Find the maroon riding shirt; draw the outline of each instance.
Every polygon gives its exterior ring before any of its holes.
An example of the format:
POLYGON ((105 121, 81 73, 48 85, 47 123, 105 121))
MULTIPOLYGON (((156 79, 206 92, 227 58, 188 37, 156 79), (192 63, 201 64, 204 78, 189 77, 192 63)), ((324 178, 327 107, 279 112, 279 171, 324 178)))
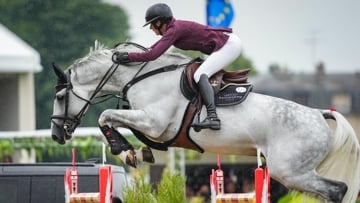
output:
POLYGON ((233 32, 231 28, 215 28, 204 25, 194 22, 181 20, 177 20, 173 18, 168 25, 167 30, 159 41, 152 45, 150 49, 144 52, 135 52, 129 53, 129 58, 130 62, 143 62, 150 61, 154 60, 163 54, 169 47, 173 45, 178 48, 184 50, 190 50, 199 51, 203 53, 208 55, 217 50, 221 48, 227 41, 229 36, 224 33, 229 33, 233 32))

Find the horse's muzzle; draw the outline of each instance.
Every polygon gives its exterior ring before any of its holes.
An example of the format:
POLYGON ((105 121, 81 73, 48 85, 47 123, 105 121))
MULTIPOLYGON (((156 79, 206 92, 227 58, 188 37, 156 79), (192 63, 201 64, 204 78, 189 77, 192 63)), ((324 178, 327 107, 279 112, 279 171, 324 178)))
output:
POLYGON ((52 139, 58 143, 62 145, 66 143, 64 133, 65 135, 65 133, 64 129, 62 129, 57 127, 53 127, 52 130, 52 139))
POLYGON ((52 139, 60 144, 65 144, 66 142, 66 140, 70 140, 74 131, 80 122, 79 121, 75 119, 65 118, 57 116, 52 116, 52 126, 51 124, 52 134, 52 139), (59 124, 54 120, 53 119, 60 119, 64 120, 64 122, 59 124))

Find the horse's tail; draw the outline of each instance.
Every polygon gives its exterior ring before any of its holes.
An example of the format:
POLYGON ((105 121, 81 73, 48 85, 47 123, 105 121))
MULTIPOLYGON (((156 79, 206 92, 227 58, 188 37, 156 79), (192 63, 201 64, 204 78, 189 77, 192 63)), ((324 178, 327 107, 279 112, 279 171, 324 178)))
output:
POLYGON ((360 149, 359 142, 354 130, 347 120, 339 113, 335 111, 329 110, 323 110, 322 113, 324 117, 328 119, 331 118, 335 120, 337 125, 334 135, 333 140, 334 141, 331 149, 324 161, 320 165, 317 170, 319 174, 330 179, 341 181, 346 183, 348 187, 348 190, 344 198, 343 202, 355 202, 360 188, 360 149))

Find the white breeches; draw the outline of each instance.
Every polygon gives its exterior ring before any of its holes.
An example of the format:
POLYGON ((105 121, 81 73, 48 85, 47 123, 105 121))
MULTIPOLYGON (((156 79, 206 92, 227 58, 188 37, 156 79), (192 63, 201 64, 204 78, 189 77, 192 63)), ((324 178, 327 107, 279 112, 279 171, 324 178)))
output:
POLYGON ((230 64, 240 55, 242 47, 242 44, 240 39, 237 35, 233 33, 228 33, 229 37, 227 41, 222 48, 210 54, 207 58, 200 66, 194 74, 194 79, 197 83, 199 81, 201 74, 205 74, 209 77, 210 77, 217 72, 230 64))

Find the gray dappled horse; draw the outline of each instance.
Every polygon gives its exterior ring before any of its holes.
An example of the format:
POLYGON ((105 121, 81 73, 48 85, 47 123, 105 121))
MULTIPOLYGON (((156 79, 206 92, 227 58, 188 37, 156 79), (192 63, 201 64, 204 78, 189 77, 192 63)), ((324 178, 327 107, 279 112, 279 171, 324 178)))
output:
MULTIPOLYGON (((222 123, 221 130, 217 131, 206 129, 200 131, 189 128, 189 137, 198 147, 206 152, 241 155, 248 154, 256 149, 260 149, 264 156, 272 178, 276 179, 288 188, 306 192, 321 198, 329 202, 344 203, 355 202, 360 183, 360 152, 359 143, 353 129, 343 116, 335 111, 310 108, 291 101, 251 92, 245 101, 239 104, 225 107, 218 107, 218 113, 222 123), (336 129, 332 131, 325 119, 332 119, 336 121, 336 129)), ((135 83, 130 82, 139 76, 162 67, 173 64, 188 64, 190 59, 180 55, 165 54, 158 59, 147 64, 137 63, 115 66, 110 59, 115 49, 108 49, 97 43, 93 50, 86 56, 77 60, 64 71, 55 67, 58 78, 57 92, 54 101, 53 113, 51 126, 53 139, 63 145, 66 139, 70 139, 81 118, 95 97, 111 92, 117 93, 126 89, 125 96, 130 105, 131 109, 106 109, 99 118, 100 127, 123 127, 131 129, 152 141, 161 144, 173 139, 179 130, 189 100, 184 97, 179 84, 183 68, 179 65, 171 70, 156 74, 135 83)), ((115 48, 119 51, 144 51, 131 44, 122 44, 115 48)), ((123 159, 129 158, 130 148, 121 152, 119 156, 123 159)))

